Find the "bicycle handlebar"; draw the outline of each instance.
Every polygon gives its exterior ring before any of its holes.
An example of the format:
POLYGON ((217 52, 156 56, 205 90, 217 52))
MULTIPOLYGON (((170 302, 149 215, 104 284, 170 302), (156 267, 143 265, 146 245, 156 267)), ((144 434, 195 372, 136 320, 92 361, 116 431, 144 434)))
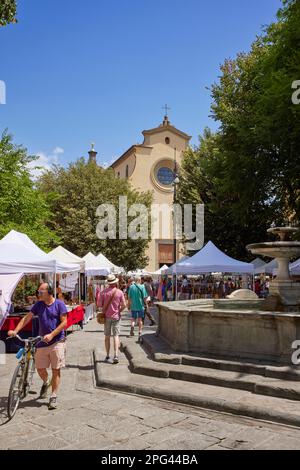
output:
POLYGON ((34 338, 22 339, 17 333, 15 336, 11 336, 5 339, 11 339, 16 338, 22 342, 24 343, 28 342, 33 344, 34 343, 39 342, 44 340, 44 337, 42 336, 38 336, 34 338))

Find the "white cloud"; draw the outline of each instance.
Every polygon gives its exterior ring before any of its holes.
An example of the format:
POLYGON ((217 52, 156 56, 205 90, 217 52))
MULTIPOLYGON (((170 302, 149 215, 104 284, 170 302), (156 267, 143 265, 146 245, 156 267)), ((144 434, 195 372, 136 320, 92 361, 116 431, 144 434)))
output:
POLYGON ((59 164, 59 155, 64 154, 64 149, 60 147, 55 147, 52 152, 48 155, 43 152, 37 152, 35 155, 39 158, 27 164, 30 171, 31 175, 33 179, 37 179, 42 173, 50 169, 53 164, 59 164))
POLYGON ((52 153, 55 155, 56 155, 64 153, 64 149, 60 147, 55 147, 52 153))

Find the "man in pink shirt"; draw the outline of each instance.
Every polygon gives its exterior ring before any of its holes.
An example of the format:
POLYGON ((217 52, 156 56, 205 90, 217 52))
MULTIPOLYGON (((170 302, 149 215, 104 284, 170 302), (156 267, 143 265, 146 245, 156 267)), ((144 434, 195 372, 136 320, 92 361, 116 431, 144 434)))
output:
POLYGON ((118 356, 119 346, 120 325, 121 313, 126 307, 125 297, 122 291, 118 287, 118 279, 112 274, 107 277, 108 287, 101 293, 99 298, 98 307, 102 307, 102 310, 105 314, 105 320, 104 329, 105 341, 106 355, 105 362, 110 362, 110 337, 113 336, 114 346, 114 356, 113 363, 116 364, 119 362, 118 356))

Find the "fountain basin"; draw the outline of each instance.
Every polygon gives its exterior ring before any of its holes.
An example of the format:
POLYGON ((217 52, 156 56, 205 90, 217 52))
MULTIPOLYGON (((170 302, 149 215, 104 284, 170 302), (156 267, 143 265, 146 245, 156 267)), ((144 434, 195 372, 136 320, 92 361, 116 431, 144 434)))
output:
POLYGON ((262 243, 249 244, 246 248, 254 254, 258 254, 266 256, 272 258, 286 258, 290 259, 291 258, 300 256, 300 242, 260 242, 262 243))
MULTIPOLYGON (((158 303, 159 317, 157 334, 165 340, 174 351, 212 357, 275 363, 279 365, 291 364, 291 358, 294 351, 293 342, 300 338, 300 313, 295 312, 289 313, 262 311, 252 305, 250 301, 231 301, 227 299, 213 300, 202 300, 180 301, 164 303, 158 303)), ((259 300, 260 305, 265 301, 259 300)))

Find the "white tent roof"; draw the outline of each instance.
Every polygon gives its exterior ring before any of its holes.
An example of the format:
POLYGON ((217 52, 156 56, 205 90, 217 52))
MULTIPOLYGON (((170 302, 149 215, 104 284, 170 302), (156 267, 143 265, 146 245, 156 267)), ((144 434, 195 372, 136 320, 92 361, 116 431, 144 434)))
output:
POLYGON ((130 276, 151 276, 152 274, 152 273, 147 271, 143 269, 138 269, 134 271, 129 271, 127 274, 130 276))
POLYGON ((175 263, 174 264, 167 268, 163 274, 174 274, 178 272, 177 270, 180 265, 185 261, 189 259, 189 256, 184 256, 175 263))
POLYGON ((259 257, 255 258, 252 262, 251 260, 251 265, 252 263, 255 269, 265 265, 266 263, 260 258, 259 257))
POLYGON ((290 273, 293 275, 300 275, 300 258, 294 262, 290 264, 290 273))
POLYGON ((0 240, 0 274, 26 273, 69 272, 77 271, 80 269, 79 265, 60 263, 40 249, 27 235, 12 230, 4 238, 0 240))
POLYGON ((176 274, 196 274, 216 272, 241 273, 254 273, 254 268, 252 264, 239 261, 230 257, 217 248, 210 240, 204 247, 193 256, 185 260, 178 263, 176 267, 176 274))
POLYGON ((103 267, 95 255, 90 252, 83 257, 83 259, 85 262, 85 271, 86 275, 93 276, 106 276, 111 273, 111 268, 107 267, 103 267))
POLYGON ((163 265, 161 268, 151 274, 156 275, 163 275, 166 270, 168 270, 168 266, 167 265, 163 265))
POLYGON ((114 273, 118 273, 123 271, 123 268, 120 267, 114 264, 107 258, 101 253, 96 257, 96 258, 99 264, 104 268, 108 268, 114 273))
POLYGON ((62 263, 73 264, 80 265, 80 271, 84 271, 85 266, 85 262, 83 259, 76 255, 72 253, 63 247, 62 246, 58 246, 49 252, 48 255, 49 255, 58 261, 62 263))
POLYGON ((272 259, 270 262, 266 263, 262 266, 260 268, 256 268, 255 270, 255 274, 261 274, 259 273, 267 274, 271 274, 271 275, 275 274, 277 269, 278 269, 278 264, 276 260, 277 259, 272 259))
POLYGON ((253 264, 254 268, 254 274, 260 274, 265 273, 264 269, 267 264, 261 258, 257 257, 251 263, 253 264))
POLYGON ((22 245, 30 248, 38 255, 44 255, 47 253, 44 251, 35 244, 26 234, 13 230, 12 230, 0 240, 0 242, 17 243, 22 244, 22 245))

